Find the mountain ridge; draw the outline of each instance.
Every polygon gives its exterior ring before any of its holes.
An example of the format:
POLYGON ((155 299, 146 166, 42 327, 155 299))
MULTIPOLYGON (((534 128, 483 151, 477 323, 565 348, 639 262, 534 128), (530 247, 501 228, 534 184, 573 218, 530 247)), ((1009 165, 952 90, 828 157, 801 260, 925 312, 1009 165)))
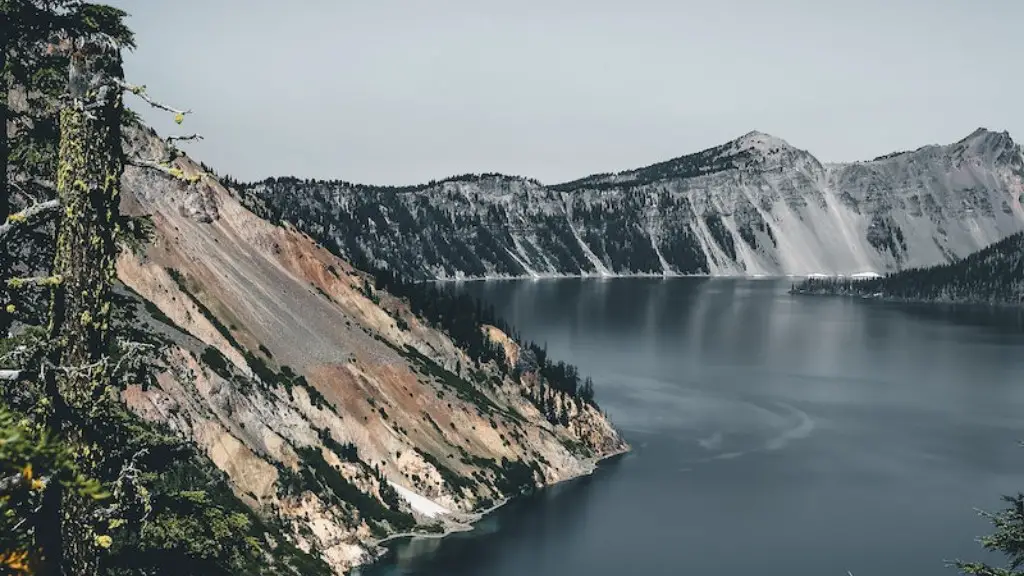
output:
POLYGON ((237 186, 244 203, 271 220, 288 221, 365 267, 388 269, 417 280, 438 280, 501 277, 726 275, 777 276, 822 273, 879 273, 951 261, 1023 229, 1024 156, 1008 133, 979 129, 953 144, 924 147, 863 162, 822 163, 810 153, 766 133, 753 131, 721 145, 632 170, 586 176, 569 182, 547 186, 534 179, 496 174, 468 175, 402 188, 378 188, 333 181, 275 178, 237 186))

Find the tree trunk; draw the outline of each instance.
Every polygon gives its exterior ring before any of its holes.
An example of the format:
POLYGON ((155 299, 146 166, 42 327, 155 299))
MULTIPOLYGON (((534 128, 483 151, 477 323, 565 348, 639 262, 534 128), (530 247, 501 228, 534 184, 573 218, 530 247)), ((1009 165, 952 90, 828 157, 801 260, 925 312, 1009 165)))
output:
MULTIPOLYGON (((8 131, 8 109, 9 87, 7 68, 7 60, 9 47, 11 23, 8 8, 4 2, 0 1, 0 222, 5 222, 10 211, 10 196, 8 180, 8 167, 10 153, 8 131)), ((6 258, 0 264, 0 282, 4 282, 0 289, 0 338, 6 338, 11 324, 11 315, 8 311, 9 297, 7 293, 6 281, 10 275, 6 258)))
MULTIPOLYGON (((116 235, 120 186, 124 163, 121 141, 122 98, 120 88, 109 92, 103 104, 88 114, 80 107, 81 99, 61 111, 59 161, 57 179, 58 196, 63 210, 59 224, 53 274, 61 278, 51 300, 50 338, 55 344, 54 363, 61 367, 48 381, 48 395, 53 401, 51 426, 75 449, 82 471, 90 475, 103 456, 103 448, 89 432, 91 424, 108 416, 112 398, 108 366, 104 362, 110 342, 111 291, 115 279, 116 235)), ((90 504, 54 485, 46 493, 47 525, 58 519, 59 531, 54 530, 41 542, 52 574, 97 574, 98 548, 89 518, 90 504), (51 570, 59 557, 60 572, 51 570)), ((109 78, 123 78, 120 54, 96 56, 91 62, 77 54, 71 65, 103 70, 109 78)), ((80 68, 71 74, 86 72, 80 68)))
POLYGON ((7 60, 9 47, 11 23, 7 8, 0 0, 0 128, 0 165, 2 169, 0 173, 0 221, 5 221, 9 213, 10 204, 9 200, 10 196, 8 185, 8 174, 7 170, 9 158, 8 121, 8 101, 10 85, 8 81, 7 60))

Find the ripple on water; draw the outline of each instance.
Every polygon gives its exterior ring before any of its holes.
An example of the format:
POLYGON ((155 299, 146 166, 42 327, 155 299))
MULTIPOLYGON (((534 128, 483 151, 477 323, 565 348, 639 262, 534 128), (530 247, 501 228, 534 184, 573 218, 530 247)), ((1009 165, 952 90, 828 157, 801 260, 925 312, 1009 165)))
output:
POLYGON ((791 443, 808 437, 815 430, 815 421, 809 414, 791 404, 748 397, 733 396, 697 385, 690 387, 652 379, 623 376, 621 389, 627 391, 620 397, 614 399, 615 424, 628 433, 651 434, 670 432, 680 441, 700 448, 695 461, 733 459, 751 452, 774 451, 783 449, 791 443))

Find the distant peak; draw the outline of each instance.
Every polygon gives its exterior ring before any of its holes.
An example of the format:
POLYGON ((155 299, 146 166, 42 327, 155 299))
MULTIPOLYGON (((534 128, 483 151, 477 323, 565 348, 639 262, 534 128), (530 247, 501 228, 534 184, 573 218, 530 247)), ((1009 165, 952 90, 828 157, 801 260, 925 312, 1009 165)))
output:
POLYGON ((780 138, 760 131, 754 130, 731 142, 731 147, 737 152, 754 151, 763 154, 769 154, 784 150, 792 150, 793 148, 789 143, 780 138))
POLYGON ((984 127, 979 127, 961 141, 963 142, 981 139, 1002 139, 1011 140, 1010 135, 1008 131, 997 132, 984 127))
POLYGON ((977 127, 967 138, 982 136, 991 133, 995 132, 985 127, 977 127))
POLYGON ((954 149, 964 153, 980 156, 986 156, 999 157, 1006 153, 1018 149, 1008 131, 996 132, 983 127, 979 127, 966 137, 954 145, 954 149))

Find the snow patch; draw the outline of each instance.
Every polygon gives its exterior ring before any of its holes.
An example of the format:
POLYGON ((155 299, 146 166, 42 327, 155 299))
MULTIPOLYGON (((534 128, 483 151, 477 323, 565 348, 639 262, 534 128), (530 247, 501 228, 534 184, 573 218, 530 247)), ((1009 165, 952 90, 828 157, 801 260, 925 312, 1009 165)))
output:
POLYGON ((659 260, 663 275, 668 275, 672 274, 671 268, 660 249, 655 235, 649 233, 649 238, 650 236, 652 246, 659 260))
POLYGON ((613 275, 610 271, 584 242, 575 226, 572 222, 570 217, 567 216, 567 220, 569 227, 578 243, 585 256, 591 263, 602 277, 607 277, 613 275))
POLYGON ((407 501, 411 508, 418 513, 424 516, 432 518, 442 515, 446 515, 451 514, 451 511, 429 499, 410 490, 398 484, 389 481, 389 483, 403 499, 407 501))

